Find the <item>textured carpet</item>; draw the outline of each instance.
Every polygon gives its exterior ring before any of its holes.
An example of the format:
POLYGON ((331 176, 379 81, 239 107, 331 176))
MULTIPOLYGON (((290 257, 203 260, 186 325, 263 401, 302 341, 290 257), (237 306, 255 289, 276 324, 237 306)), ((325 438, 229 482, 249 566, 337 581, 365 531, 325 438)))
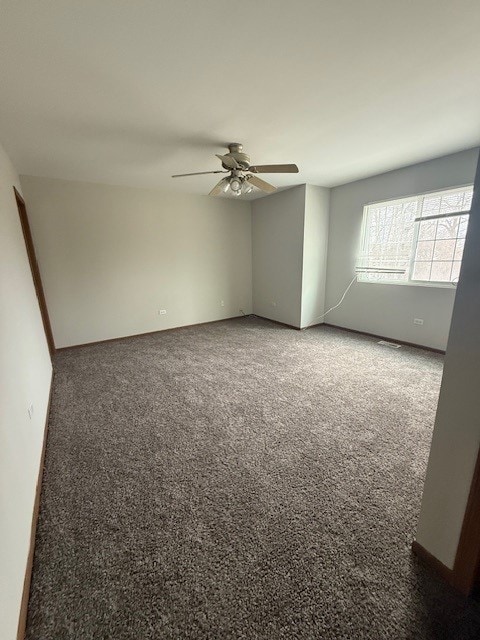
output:
POLYGON ((28 620, 28 640, 225 639, 381 639, 480 638, 480 616, 477 603, 461 599, 420 564, 411 554, 442 371, 442 356, 407 347, 395 351, 378 345, 376 340, 324 327, 298 332, 253 317, 65 351, 56 357, 54 391, 28 620))

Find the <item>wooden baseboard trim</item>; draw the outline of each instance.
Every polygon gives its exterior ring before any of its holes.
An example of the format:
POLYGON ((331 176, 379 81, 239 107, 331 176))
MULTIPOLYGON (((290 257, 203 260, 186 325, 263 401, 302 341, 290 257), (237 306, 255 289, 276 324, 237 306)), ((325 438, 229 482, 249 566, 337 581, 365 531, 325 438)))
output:
POLYGON ((25 640, 29 597, 34 557, 36 532, 37 528, 40 506, 41 493, 48 429, 49 420, 53 387, 53 379, 54 373, 52 372, 45 424, 38 476, 37 480, 31 527, 29 550, 27 560, 22 596, 17 633, 17 640, 25 640))
POLYGON ((415 343, 399 340, 395 338, 383 336, 366 332, 328 323, 323 323, 325 326, 334 328, 348 332, 367 336, 375 338, 380 340, 384 340, 397 343, 406 346, 417 348, 436 353, 445 354, 445 350, 438 349, 415 343))
POLYGON ((323 322, 320 322, 306 326, 301 328, 302 331, 313 328, 318 327, 326 324, 322 321, 323 322))
POLYGON ((256 314, 250 314, 253 316, 257 318, 262 319, 287 328, 297 330, 301 330, 301 328, 296 326, 268 318, 263 316, 260 316, 256 314))
POLYGON ((246 314, 239 316, 235 316, 212 321, 179 326, 166 329, 161 329, 149 332, 142 333, 102 340, 85 343, 72 345, 65 347, 57 348, 56 353, 79 348, 120 341, 162 333, 178 331, 184 329, 209 325, 247 317, 254 314, 246 314))
POLYGON ((461 590, 456 580, 454 570, 449 568, 424 548, 421 544, 414 540, 412 543, 412 552, 418 557, 421 562, 433 570, 438 575, 456 589, 461 590))

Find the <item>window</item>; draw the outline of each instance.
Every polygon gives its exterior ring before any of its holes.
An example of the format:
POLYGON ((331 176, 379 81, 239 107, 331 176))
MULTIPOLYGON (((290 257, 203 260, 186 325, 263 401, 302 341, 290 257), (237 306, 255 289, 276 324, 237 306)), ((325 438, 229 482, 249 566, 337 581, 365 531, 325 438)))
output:
POLYGON ((473 186, 469 186, 395 200, 370 204, 364 207, 362 243, 358 266, 366 271, 359 274, 359 281, 374 282, 407 283, 413 284, 432 283, 444 284, 454 283, 458 280, 473 193, 473 186))

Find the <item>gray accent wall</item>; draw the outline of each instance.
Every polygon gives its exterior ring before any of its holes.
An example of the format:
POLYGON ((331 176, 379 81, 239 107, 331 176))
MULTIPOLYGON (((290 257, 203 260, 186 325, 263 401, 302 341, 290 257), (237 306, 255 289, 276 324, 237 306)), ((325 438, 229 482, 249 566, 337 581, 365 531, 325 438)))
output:
POLYGON ((323 314, 325 310, 325 299, 327 256, 329 219, 330 189, 306 184, 305 191, 304 231, 301 312, 301 327, 305 328, 314 324, 323 322, 323 314))
POLYGON ((253 311, 257 315, 297 327, 301 326, 301 303, 305 197, 305 185, 301 185, 252 202, 253 311))
POLYGON ((252 202, 253 305, 254 314, 299 328, 303 328, 322 320, 324 309, 328 228, 329 189, 310 185, 301 185, 252 202))
MULTIPOLYGON (((473 183, 478 156, 478 149, 472 149, 337 187, 331 189, 330 219, 328 249, 326 297, 326 308, 335 305, 354 276, 361 235, 363 208, 367 203, 396 198, 473 183)), ((442 349, 446 348, 456 290, 428 286, 394 285, 371 283, 354 283, 343 304, 325 318, 325 322, 430 347, 442 349), (424 319, 423 326, 414 325, 414 318, 424 319)))

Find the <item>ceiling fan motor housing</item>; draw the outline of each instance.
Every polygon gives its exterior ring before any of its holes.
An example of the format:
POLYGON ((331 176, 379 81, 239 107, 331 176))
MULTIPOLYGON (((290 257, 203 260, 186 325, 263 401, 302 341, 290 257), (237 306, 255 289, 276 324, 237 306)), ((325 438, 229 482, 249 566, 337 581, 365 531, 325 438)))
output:
MULTIPOLYGON (((229 153, 225 155, 229 156, 235 159, 238 165, 243 169, 247 170, 250 166, 250 156, 244 153, 243 152, 243 145, 239 143, 232 143, 228 145, 229 153)), ((232 168, 227 166, 222 162, 223 168, 228 170, 232 168)))

